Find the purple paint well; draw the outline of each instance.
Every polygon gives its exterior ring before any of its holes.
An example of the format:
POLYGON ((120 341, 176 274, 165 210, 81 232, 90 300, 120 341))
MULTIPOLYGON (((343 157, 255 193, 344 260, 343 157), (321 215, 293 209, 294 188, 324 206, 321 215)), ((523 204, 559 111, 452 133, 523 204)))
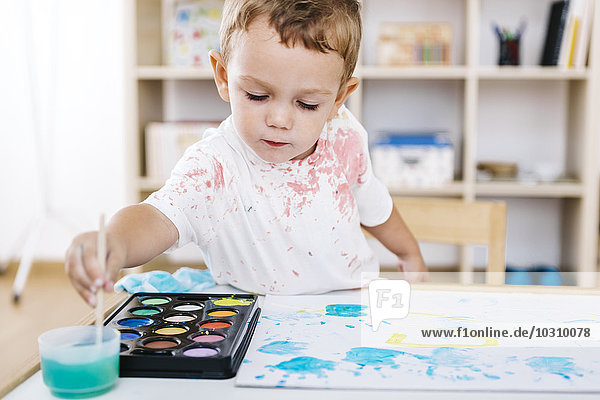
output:
POLYGON ((203 343, 212 343, 224 340, 224 336, 215 334, 202 334, 196 336, 192 339, 196 342, 203 343))
POLYGON ((185 351, 183 353, 184 356, 193 357, 208 357, 216 355, 219 352, 215 349, 211 348, 205 348, 199 347, 201 348, 192 348, 185 351))

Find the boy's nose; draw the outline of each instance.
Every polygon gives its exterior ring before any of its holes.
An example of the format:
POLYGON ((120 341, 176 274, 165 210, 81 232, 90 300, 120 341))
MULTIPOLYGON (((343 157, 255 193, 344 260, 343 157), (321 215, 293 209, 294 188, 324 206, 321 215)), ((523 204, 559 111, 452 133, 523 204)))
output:
POLYGON ((281 129, 292 129, 292 116, 293 112, 292 107, 284 104, 273 104, 269 109, 266 118, 266 122, 269 127, 273 127, 281 129))

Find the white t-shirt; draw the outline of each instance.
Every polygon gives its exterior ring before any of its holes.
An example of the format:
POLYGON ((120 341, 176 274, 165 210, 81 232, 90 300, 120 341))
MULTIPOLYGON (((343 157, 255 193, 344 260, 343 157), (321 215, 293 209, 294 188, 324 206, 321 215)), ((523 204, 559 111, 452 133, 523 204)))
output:
POLYGON ((359 287, 362 272, 377 273, 380 268, 363 234, 360 224, 375 226, 385 222, 390 216, 393 204, 387 188, 372 174, 366 131, 345 107, 341 107, 336 117, 325 125, 314 152, 304 159, 279 163, 265 162, 238 136, 231 115, 217 128, 208 129, 202 140, 189 147, 162 188, 148 197, 144 202, 153 205, 168 217, 178 229, 179 238, 169 251, 193 242, 202 250, 205 261, 217 283, 232 285, 246 291, 263 294, 307 294, 359 287))

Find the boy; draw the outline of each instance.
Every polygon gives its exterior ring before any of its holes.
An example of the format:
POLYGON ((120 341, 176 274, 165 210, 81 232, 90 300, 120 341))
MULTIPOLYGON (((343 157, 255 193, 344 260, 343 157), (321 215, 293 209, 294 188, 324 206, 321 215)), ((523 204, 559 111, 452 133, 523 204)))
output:
POLYGON ((361 225, 400 258, 400 268, 423 279, 427 273, 418 245, 395 209, 388 191, 373 175, 368 153, 366 131, 342 104, 356 88, 359 80, 351 76, 356 64, 361 37, 360 4, 355 0, 229 0, 225 3, 221 31, 221 52, 213 50, 209 54, 219 95, 231 105, 232 114, 218 128, 207 130, 203 139, 187 150, 163 188, 148 197, 143 203, 125 208, 116 213, 107 226, 107 275, 102 278, 96 270, 96 232, 84 233, 76 237, 67 252, 66 268, 74 286, 91 306, 95 303, 95 292, 101 287, 110 291, 120 268, 139 265, 166 251, 194 241, 202 250, 205 261, 217 283, 227 283, 249 292, 284 294, 319 293, 332 290, 359 287, 361 272, 378 272, 378 265, 361 230, 361 225))

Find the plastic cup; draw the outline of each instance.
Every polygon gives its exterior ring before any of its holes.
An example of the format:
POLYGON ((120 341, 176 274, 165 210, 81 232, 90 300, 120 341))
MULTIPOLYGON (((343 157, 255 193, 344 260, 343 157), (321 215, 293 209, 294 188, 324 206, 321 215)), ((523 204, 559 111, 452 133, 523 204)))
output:
POLYGON ((50 330, 39 336, 38 340, 42 373, 44 382, 55 396, 65 398, 83 398, 96 396, 110 390, 117 380, 119 371, 120 338, 119 331, 106 327, 101 328, 99 335, 97 326, 72 326, 50 330))

